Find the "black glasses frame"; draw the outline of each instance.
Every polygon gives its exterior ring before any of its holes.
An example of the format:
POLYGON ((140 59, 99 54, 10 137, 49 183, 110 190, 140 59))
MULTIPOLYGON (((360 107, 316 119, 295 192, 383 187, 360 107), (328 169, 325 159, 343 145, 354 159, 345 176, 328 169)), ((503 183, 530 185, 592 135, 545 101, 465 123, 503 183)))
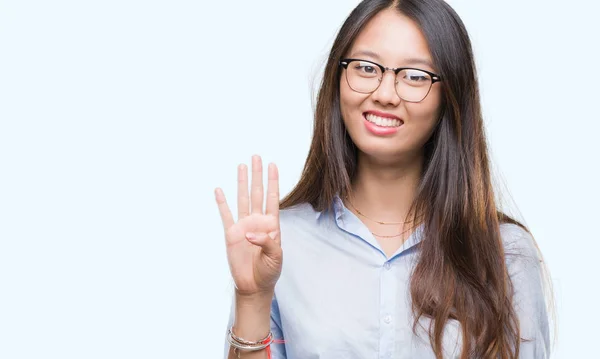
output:
MULTIPOLYGON (((408 69, 416 70, 421 71, 430 75, 432 80, 429 89, 424 97, 419 101, 410 101, 402 99, 409 102, 421 102, 426 98, 430 91, 434 83, 443 81, 442 80, 441 76, 435 73, 425 70, 418 68, 411 67, 407 67, 389 68, 377 63, 370 60, 361 59, 355 58, 344 58, 339 61, 339 65, 347 70, 349 63, 355 61, 361 61, 370 63, 380 68, 382 75, 381 74, 380 85, 385 72, 389 70, 394 72, 396 77, 400 71, 408 69)), ((372 91, 367 93, 373 93, 378 89, 379 85, 372 91)), ((355 92, 366 93, 364 92, 357 91, 353 89, 355 92)), ((348 78, 346 74, 346 80, 348 83, 348 78)), ((397 95, 402 98, 399 94, 397 95)))

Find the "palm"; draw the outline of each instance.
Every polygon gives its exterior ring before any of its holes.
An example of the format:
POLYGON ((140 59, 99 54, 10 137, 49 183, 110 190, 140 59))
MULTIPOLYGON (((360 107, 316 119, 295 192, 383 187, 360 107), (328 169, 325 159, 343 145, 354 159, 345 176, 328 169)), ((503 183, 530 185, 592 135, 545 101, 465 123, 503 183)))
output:
POLYGON ((248 184, 246 167, 242 165, 238 169, 238 223, 234 221, 223 194, 217 188, 216 197, 223 222, 225 233, 227 256, 231 273, 235 283, 237 291, 241 294, 253 294, 273 290, 281 271, 282 263, 282 255, 279 231, 279 201, 277 168, 273 164, 269 169, 269 177, 267 194, 266 213, 262 210, 263 204, 262 167, 260 157, 256 156, 253 158, 252 185, 251 196, 248 195, 248 184), (257 239, 251 243, 247 237, 248 233, 254 234, 257 239))

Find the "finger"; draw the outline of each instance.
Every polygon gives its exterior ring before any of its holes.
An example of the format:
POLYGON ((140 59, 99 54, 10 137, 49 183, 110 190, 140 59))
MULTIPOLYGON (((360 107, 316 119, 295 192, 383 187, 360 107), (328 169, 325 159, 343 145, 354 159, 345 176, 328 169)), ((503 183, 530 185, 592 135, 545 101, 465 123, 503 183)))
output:
POLYGON ((246 239, 253 244, 260 246, 263 251, 267 255, 271 257, 277 256, 281 251, 281 247, 279 242, 275 240, 279 235, 279 231, 275 231, 268 233, 246 233, 246 239))
POLYGON ((215 188, 215 197, 218 207, 222 221, 224 229, 226 230, 234 224, 234 220, 231 212, 227 204, 226 199, 223 192, 221 188, 215 188))
POLYGON ((278 220, 279 214, 279 189, 278 168, 274 163, 270 163, 268 167, 268 181, 267 190, 266 209, 266 213, 275 216, 278 220))
POLYGON ((249 204, 248 183, 248 179, 247 166, 244 164, 240 164, 238 167, 238 221, 239 220, 245 217, 249 214, 249 204))
POLYGON ((256 213, 263 214, 263 190, 262 161, 260 156, 254 155, 252 158, 252 173, 251 196, 251 213, 256 213))
POLYGON ((278 229, 267 234, 278 246, 281 246, 281 239, 280 230, 278 229))

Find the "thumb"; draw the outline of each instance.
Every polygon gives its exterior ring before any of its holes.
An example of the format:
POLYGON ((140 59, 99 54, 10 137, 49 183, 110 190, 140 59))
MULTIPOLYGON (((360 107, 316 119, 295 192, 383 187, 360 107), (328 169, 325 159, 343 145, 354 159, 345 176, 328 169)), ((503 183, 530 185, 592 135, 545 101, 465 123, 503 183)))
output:
POLYGON ((279 234, 279 230, 275 230, 275 231, 268 233, 261 232, 257 233, 250 232, 246 233, 246 237, 249 242, 255 245, 260 246, 265 254, 271 257, 277 255, 281 251, 280 244, 276 240, 279 234))

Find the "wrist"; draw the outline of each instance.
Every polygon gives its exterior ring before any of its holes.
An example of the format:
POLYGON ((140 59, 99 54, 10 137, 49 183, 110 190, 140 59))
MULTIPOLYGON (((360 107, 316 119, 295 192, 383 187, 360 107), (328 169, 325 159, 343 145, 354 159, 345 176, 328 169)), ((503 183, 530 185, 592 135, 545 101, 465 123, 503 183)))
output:
POLYGON ((265 337, 270 332, 270 314, 271 304, 273 297, 273 292, 269 293, 264 293, 249 295, 238 295, 236 292, 235 303, 235 320, 233 324, 233 333, 238 336, 251 341, 256 341, 265 337))
POLYGON ((274 289, 270 290, 252 293, 242 293, 236 290, 235 295, 236 303, 240 303, 250 305, 258 304, 263 303, 268 301, 270 303, 273 298, 274 294, 274 289))

